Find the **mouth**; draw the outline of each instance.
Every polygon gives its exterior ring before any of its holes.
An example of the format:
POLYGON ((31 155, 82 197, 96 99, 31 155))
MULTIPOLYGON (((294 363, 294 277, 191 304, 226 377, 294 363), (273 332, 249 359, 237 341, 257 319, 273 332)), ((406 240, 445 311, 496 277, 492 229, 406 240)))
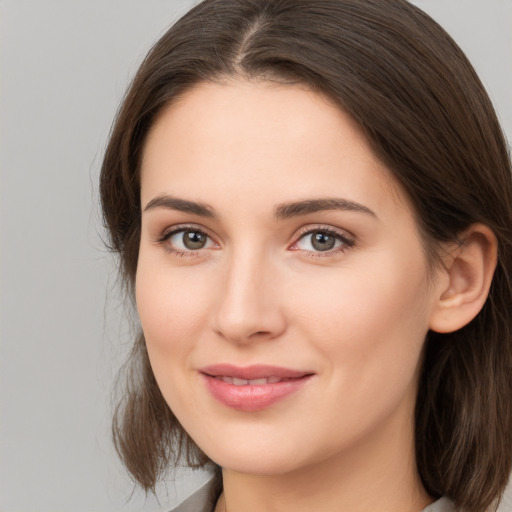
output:
POLYGON ((293 380, 289 378, 286 379, 273 376, 266 378, 250 379, 246 379, 227 376, 211 376, 221 380, 224 382, 238 386, 251 385, 258 385, 275 384, 279 382, 283 382, 287 380, 293 380))
POLYGON ((256 411, 264 409, 284 399, 297 392, 315 375, 311 371, 300 371, 281 367, 264 365, 255 365, 247 367, 238 367, 231 365, 224 364, 205 367, 199 370, 208 390, 213 397, 222 404, 231 408, 243 411, 256 411))
POLYGON ((314 374, 310 371, 302 371, 278 366, 266 365, 253 365, 245 367, 240 367, 229 364, 219 364, 205 367, 199 370, 200 372, 215 378, 226 378, 236 380, 241 382, 231 382, 237 385, 242 385, 250 383, 254 381, 265 379, 271 383, 304 377, 304 376, 314 374))

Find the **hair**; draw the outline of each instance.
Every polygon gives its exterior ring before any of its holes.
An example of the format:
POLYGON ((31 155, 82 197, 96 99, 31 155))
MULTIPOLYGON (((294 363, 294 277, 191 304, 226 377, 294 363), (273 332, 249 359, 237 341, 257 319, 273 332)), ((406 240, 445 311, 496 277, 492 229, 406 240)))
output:
MULTIPOLYGON (((100 190, 105 223, 109 233, 111 248, 119 254, 121 275, 132 297, 139 249, 141 213, 139 176, 141 157, 148 132, 164 107, 198 83, 234 77, 250 80, 273 80, 303 84, 330 98, 360 125, 377 156, 388 167, 411 200, 429 262, 435 261, 442 243, 456 240, 472 223, 480 222, 490 227, 498 239, 498 262, 488 298, 479 315, 464 328, 449 334, 427 333, 416 408, 415 430, 417 467, 425 488, 433 497, 448 496, 461 511, 481 512, 498 503, 507 482, 512 463, 512 184, 509 151, 491 102, 470 63, 451 37, 425 13, 403 0, 206 0, 192 8, 153 46, 133 80, 115 119, 101 169, 100 190)), ((128 386, 114 416, 113 429, 116 448, 132 476, 148 492, 168 468, 183 459, 196 468, 210 461, 186 434, 161 395, 149 364, 143 333, 137 337, 129 361, 128 386)))

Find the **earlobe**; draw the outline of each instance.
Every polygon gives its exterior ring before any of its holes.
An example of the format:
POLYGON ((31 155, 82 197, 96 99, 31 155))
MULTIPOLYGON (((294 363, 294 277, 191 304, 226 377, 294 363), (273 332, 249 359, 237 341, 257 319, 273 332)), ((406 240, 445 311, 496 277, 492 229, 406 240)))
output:
POLYGON ((429 325, 431 330, 441 333, 453 332, 467 325, 481 310, 487 298, 497 262, 497 240, 491 229, 482 224, 473 224, 461 235, 461 243, 450 249, 444 259, 444 267, 438 271, 441 275, 437 282, 437 294, 429 325))

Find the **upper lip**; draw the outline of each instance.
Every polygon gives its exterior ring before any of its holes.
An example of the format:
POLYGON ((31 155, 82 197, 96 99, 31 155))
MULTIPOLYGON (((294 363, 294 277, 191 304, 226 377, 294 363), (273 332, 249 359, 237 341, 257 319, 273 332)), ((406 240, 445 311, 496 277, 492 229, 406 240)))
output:
POLYGON ((283 367, 268 365, 254 365, 241 367, 230 364, 217 364, 204 367, 199 370, 200 372, 213 377, 220 377, 224 376, 242 379, 251 380, 273 377, 284 378, 300 378, 311 374, 314 372, 297 370, 283 367))

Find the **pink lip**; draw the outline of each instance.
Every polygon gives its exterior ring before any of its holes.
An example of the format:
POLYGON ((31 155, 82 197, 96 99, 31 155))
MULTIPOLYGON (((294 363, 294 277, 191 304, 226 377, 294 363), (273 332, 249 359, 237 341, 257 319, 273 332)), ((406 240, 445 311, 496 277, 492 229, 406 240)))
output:
POLYGON ((214 398, 226 406, 243 411, 256 411, 266 408, 296 392, 313 376, 312 372, 299 371, 281 367, 265 365, 255 365, 247 367, 239 367, 227 364, 221 364, 204 367, 199 370, 205 382, 207 388, 214 398), (263 379, 280 379, 280 381, 263 383, 239 385, 224 381, 223 378, 234 379, 256 380, 263 379))

